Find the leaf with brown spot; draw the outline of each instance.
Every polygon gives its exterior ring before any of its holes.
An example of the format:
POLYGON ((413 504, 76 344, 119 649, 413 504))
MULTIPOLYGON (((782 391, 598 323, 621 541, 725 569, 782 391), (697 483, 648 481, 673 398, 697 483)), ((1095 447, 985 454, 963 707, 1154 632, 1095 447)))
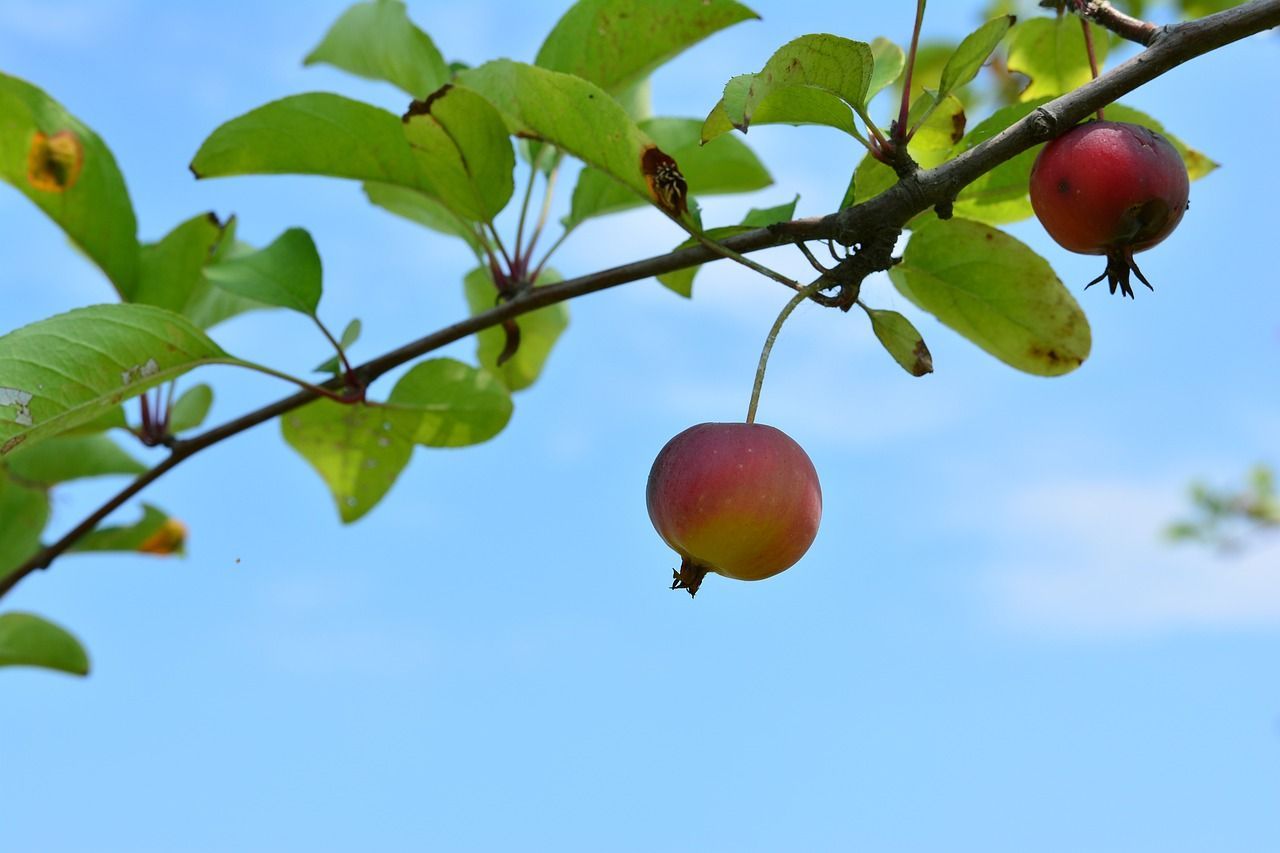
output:
POLYGON ((509 60, 496 60, 461 73, 457 80, 458 87, 479 93, 493 105, 504 118, 508 132, 527 135, 550 143, 616 179, 642 198, 650 200, 653 196, 642 167, 644 152, 655 144, 621 105, 593 84, 577 77, 509 60))
POLYGON ((54 221, 78 248, 100 267, 121 294, 131 291, 138 273, 139 251, 136 220, 125 183, 113 156, 101 138, 42 90, 15 77, 0 74, 0 179, 12 185, 54 221))
POLYGON ((671 216, 679 218, 688 212, 687 200, 688 186, 675 160, 655 146, 645 148, 641 160, 641 168, 651 195, 658 206, 671 216))
POLYGON ((920 334, 906 317, 895 311, 873 309, 863 306, 871 321, 873 330, 878 340, 901 367, 913 376, 920 377, 933 372, 932 356, 920 334))
POLYGON ((28 153, 27 168, 27 179, 31 186, 40 191, 61 193, 73 187, 79 178, 83 166, 84 156, 83 146, 72 131, 62 130, 50 136, 38 131, 34 132, 28 153))
POLYGON ((1076 370, 1090 354, 1091 336, 1088 322, 1077 301, 1056 276, 1046 260, 1018 240, 987 225, 954 217, 949 220, 925 219, 914 227, 902 261, 888 272, 898 290, 919 307, 999 359, 1023 372, 1043 376, 1057 376, 1076 370))

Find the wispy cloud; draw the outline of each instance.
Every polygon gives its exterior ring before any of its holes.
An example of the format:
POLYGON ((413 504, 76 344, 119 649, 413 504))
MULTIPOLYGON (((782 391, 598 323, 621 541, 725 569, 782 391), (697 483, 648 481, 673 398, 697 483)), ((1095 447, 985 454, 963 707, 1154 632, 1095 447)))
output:
POLYGON ((1280 626, 1280 542, 1258 540, 1252 549, 1233 556, 1189 546, 1174 547, 1161 539, 1160 532, 1169 521, 1185 513, 1184 488, 1177 481, 1150 484, 1103 480, 1050 483, 1015 494, 992 514, 992 531, 1008 544, 985 578, 988 600, 1000 618, 1016 628, 1054 634, 1085 635, 1144 634, 1197 629, 1222 630, 1280 626))

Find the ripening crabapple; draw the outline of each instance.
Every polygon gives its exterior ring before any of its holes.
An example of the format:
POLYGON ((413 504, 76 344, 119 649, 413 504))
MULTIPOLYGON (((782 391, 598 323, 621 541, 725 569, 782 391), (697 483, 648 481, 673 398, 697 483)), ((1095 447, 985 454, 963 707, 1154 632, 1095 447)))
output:
POLYGON ((793 439, 771 425, 740 423, 704 423, 688 428, 670 440, 655 459, 647 484, 647 505, 652 522, 661 536, 683 559, 671 588, 695 594, 708 571, 737 580, 762 580, 793 566, 806 552, 816 536, 822 512, 822 498, 817 473, 807 454, 793 439))
POLYGON ((1111 292, 1134 297, 1129 278, 1131 272, 1150 289, 1154 289, 1137 266, 1132 255, 1157 245, 1176 228, 1188 206, 1189 178, 1183 159, 1173 145, 1160 134, 1136 124, 1098 120, 1079 125, 1045 145, 1033 165, 1030 180, 1030 199, 1038 220, 1058 244, 1072 252, 1105 255, 1108 262, 1103 273, 1086 287, 1107 279, 1111 292))

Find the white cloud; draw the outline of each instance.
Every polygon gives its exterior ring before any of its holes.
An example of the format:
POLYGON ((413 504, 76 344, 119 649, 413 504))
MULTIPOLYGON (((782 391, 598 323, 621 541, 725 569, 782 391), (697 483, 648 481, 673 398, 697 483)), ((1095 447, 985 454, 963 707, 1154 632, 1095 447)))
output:
POLYGON ((1184 483, 1174 481, 1145 485, 1116 481, 1079 481, 1037 486, 1015 495, 989 517, 997 521, 991 532, 1008 542, 1004 553, 986 575, 986 592, 999 617, 1016 628, 1042 633, 1090 636, 1124 634, 1144 634, 1203 629, 1214 630, 1280 626, 1280 548, 1274 540, 1258 539, 1240 554, 1228 555, 1195 546, 1173 546, 1160 537, 1163 526, 1187 513, 1184 483))

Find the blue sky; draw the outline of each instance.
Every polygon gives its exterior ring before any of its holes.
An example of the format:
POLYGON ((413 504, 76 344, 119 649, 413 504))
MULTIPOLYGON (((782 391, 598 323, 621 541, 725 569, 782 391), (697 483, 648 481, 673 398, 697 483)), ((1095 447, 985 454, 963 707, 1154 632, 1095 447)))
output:
MULTIPOLYGON (((669 437, 695 422, 742 418, 760 344, 786 292, 725 263, 703 271, 692 303, 644 281, 581 300, 542 380, 518 398, 514 422, 492 443, 460 451, 422 451, 382 506, 356 525, 341 528, 324 486, 268 425, 191 460, 147 493, 193 528, 186 562, 115 556, 69 558, 26 582, 3 603, 71 626, 89 646, 96 670, 86 682, 32 670, 0 673, 0 847, 44 851, 612 850, 1179 851, 1277 849, 1280 784, 1280 549, 1270 540, 1235 558, 1164 546, 1159 528, 1181 512, 1189 479, 1231 484, 1255 461, 1278 461, 1280 300, 1273 286, 1277 171, 1266 162, 1280 122, 1266 95, 1280 87, 1276 39, 1262 37, 1193 62, 1126 98, 1225 166, 1192 188, 1193 206, 1176 234, 1141 260, 1157 291, 1122 301, 1097 288, 1078 295, 1093 324, 1093 356, 1078 373, 1054 381, 1019 375, 913 309, 879 277, 864 290, 869 303, 909 313, 931 346, 938 372, 913 381, 878 348, 863 317, 802 306, 776 346, 759 415, 805 445, 822 477, 826 518, 812 550, 796 568, 759 585, 710 578, 696 601, 666 589, 674 558, 649 525, 642 492, 652 458, 669 437)), ((323 316, 335 327, 358 315, 366 330, 353 355, 363 359, 462 316, 466 248, 366 206, 354 184, 289 176, 193 182, 185 166, 203 138, 222 121, 286 93, 328 89, 401 109, 396 91, 300 63, 344 2, 175 4, 138 0, 6 0, 0 7, 0 68, 43 86, 107 139, 126 174, 145 240, 204 210, 239 214, 242 237, 261 246, 291 225, 313 232, 326 268, 323 316)), ((758 68, 773 49, 802 32, 907 38, 910 4, 758 1, 763 18, 718 35, 658 72, 653 85, 659 114, 704 116, 729 76, 758 68)), ((109 286, 20 195, 0 191, 3 328, 113 297, 109 286)), ((832 130, 761 127, 747 137, 777 181, 753 196, 705 200, 710 223, 801 195, 801 215, 833 210, 859 153, 832 130)), ((451 58, 532 57, 561 4, 410 2, 410 12, 451 58)), ((683 236, 656 214, 638 211, 586 224, 556 260, 567 275, 664 252, 683 236)), ((263 313, 215 330, 227 350, 300 373, 324 357, 324 344, 301 318, 263 313)), ((211 369, 220 420, 288 391, 270 379, 211 369)), ((1066 255, 1031 221, 1011 227, 1076 288, 1095 276, 1100 259, 1066 255)), ((65 530, 119 484, 96 483, 57 495, 54 526, 65 530)), ((977 3, 933 4, 925 32, 957 38, 978 23, 977 3)), ((796 252, 771 252, 768 262, 799 277, 807 268, 796 252)))

